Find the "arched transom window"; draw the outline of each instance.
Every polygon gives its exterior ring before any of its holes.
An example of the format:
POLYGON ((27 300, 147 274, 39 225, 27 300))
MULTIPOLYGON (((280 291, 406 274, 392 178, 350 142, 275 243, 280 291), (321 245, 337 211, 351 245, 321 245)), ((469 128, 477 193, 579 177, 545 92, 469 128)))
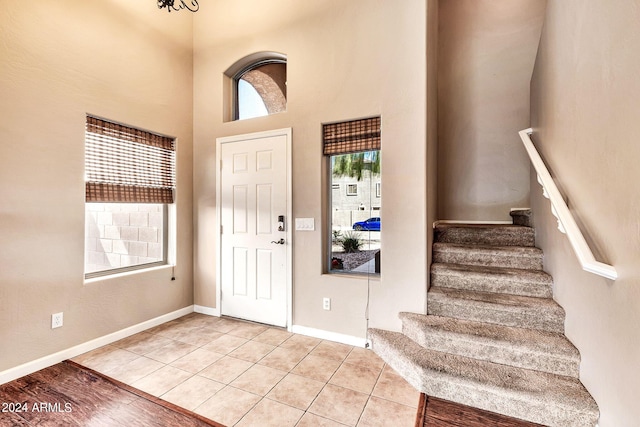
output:
POLYGON ((286 57, 278 54, 264 53, 251 55, 240 60, 225 73, 232 78, 234 107, 233 120, 239 120, 268 115, 286 111, 287 92, 286 83, 286 57))

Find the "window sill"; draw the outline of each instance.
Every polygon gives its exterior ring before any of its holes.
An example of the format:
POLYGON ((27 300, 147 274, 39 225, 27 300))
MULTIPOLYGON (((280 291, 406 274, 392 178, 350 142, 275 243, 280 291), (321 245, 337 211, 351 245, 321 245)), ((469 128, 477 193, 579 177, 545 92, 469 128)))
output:
POLYGON ((369 273, 371 274, 356 272, 325 272, 322 276, 334 277, 344 279, 348 279, 367 280, 372 280, 378 282, 380 281, 380 273, 369 273))
POLYGON ((172 270, 176 266, 169 264, 162 265, 155 265, 144 268, 135 269, 127 271, 122 271, 111 273, 84 279, 84 284, 87 285, 103 281, 110 280, 116 280, 122 278, 140 274, 144 274, 151 273, 159 271, 168 270, 172 270))

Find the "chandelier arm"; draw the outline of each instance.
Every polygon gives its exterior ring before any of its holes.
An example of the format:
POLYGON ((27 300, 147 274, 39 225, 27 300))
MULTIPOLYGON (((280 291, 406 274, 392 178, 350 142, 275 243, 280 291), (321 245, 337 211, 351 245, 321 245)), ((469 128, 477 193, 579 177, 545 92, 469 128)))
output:
POLYGON ((184 0, 179 0, 177 5, 175 0, 157 0, 157 4, 159 9, 166 8, 168 12, 174 11, 178 11, 182 9, 186 9, 192 12, 195 12, 199 10, 198 0, 192 0, 188 1, 184 0))

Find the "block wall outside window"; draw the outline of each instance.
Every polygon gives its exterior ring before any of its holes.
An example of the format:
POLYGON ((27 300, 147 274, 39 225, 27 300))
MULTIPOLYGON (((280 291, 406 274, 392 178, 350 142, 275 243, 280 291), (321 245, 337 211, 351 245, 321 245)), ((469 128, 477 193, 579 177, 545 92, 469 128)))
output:
POLYGON ((102 203, 85 203, 86 220, 85 266, 85 273, 92 273, 165 261, 166 231, 166 205, 162 204, 102 203))

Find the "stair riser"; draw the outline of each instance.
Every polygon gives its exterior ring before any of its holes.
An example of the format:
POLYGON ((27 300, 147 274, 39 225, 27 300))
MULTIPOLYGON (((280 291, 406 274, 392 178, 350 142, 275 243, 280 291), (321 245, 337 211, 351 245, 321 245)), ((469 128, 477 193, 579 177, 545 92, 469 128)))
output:
POLYGON ((518 281, 513 278, 497 274, 464 273, 436 272, 431 272, 431 285, 457 289, 461 289, 485 292, 503 293, 515 295, 548 298, 552 298, 552 289, 550 285, 545 283, 536 283, 518 281))
POLYGON ((447 317, 491 323, 506 326, 540 330, 558 333, 564 333, 564 315, 551 310, 547 311, 543 310, 528 310, 522 306, 517 312, 499 310, 496 306, 485 304, 486 305, 479 304, 475 305, 469 304, 458 304, 448 301, 441 301, 431 298, 428 302, 428 314, 447 317))
POLYGON ((489 246, 524 246, 531 247, 535 245, 535 238, 533 229, 527 228, 473 228, 455 227, 437 228, 434 231, 434 238, 435 242, 462 244, 491 245, 489 246))
POLYGON ((533 226, 532 219, 532 215, 531 210, 527 209, 525 210, 521 210, 511 211, 510 214, 513 224, 522 226, 531 227, 533 226))
POLYGON ((433 350, 511 366, 579 378, 579 361, 560 357, 545 353, 533 353, 524 349, 513 348, 503 345, 469 341, 459 334, 446 334, 434 328, 423 327, 420 331, 403 323, 403 333, 421 346, 433 350))
POLYGON ((542 255, 535 255, 491 254, 471 250, 459 251, 434 250, 433 255, 433 262, 440 263, 460 264, 469 265, 495 267, 516 268, 528 270, 542 270, 543 266, 542 255))

